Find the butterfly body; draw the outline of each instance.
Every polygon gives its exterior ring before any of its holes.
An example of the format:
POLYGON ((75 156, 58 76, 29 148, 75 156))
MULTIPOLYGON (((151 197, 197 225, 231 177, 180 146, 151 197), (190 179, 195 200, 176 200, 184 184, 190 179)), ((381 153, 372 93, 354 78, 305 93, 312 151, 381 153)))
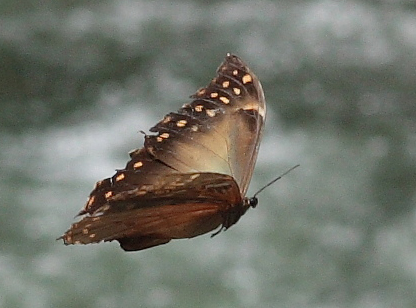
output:
POLYGON ((250 206, 254 207, 258 200, 245 197, 255 164, 266 111, 264 95, 259 80, 238 57, 229 54, 217 71, 217 75, 208 86, 199 90, 192 97, 192 102, 184 105, 176 112, 171 113, 149 130, 155 135, 146 135, 143 148, 130 152, 131 159, 123 170, 118 170, 114 176, 97 183, 80 215, 86 215, 78 222, 73 224, 69 230, 62 236, 65 244, 84 244, 106 241, 118 240, 123 249, 129 251, 140 250, 167 243, 172 239, 191 238, 214 230, 220 226, 226 229, 237 222, 250 206))

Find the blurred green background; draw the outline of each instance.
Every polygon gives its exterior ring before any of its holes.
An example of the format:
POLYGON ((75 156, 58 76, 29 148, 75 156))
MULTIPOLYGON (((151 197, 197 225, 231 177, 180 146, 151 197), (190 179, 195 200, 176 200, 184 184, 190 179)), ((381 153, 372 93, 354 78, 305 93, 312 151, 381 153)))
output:
POLYGON ((201 307, 416 307, 416 72, 416 6, 412 0, 358 1, 130 1, 19 1, 2 1, 0 12, 0 203, 0 307, 86 307, 201 307), (271 179, 297 163, 302 165, 263 193, 258 208, 251 210, 231 229, 212 239, 208 235, 189 240, 181 240, 139 253, 125 253, 114 243, 67 247, 55 239, 69 227, 97 180, 113 175, 115 168, 124 168, 130 149, 142 147, 142 134, 165 115, 189 101, 188 96, 209 82, 227 52, 238 54, 262 80, 268 106, 267 125, 249 195, 271 179))

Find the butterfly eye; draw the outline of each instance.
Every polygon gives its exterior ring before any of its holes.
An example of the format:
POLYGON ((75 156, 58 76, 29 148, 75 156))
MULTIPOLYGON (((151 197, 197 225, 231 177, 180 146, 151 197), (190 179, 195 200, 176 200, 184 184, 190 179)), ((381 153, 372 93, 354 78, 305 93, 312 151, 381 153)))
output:
POLYGON ((250 197, 248 203, 249 201, 249 207, 250 205, 253 209, 254 208, 258 205, 258 201, 257 197, 250 197))

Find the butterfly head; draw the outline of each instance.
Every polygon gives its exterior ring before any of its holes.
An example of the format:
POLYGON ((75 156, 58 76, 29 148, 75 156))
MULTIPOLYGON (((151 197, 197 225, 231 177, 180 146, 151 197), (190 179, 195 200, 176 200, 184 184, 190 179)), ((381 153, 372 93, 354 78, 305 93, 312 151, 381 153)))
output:
POLYGON ((258 205, 258 198, 254 196, 255 197, 248 198, 248 206, 254 208, 258 205))

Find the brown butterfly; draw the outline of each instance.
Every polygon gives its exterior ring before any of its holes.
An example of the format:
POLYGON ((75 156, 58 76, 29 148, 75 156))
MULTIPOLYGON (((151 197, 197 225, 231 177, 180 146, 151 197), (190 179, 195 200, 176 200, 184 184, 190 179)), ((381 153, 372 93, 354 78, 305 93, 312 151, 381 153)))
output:
POLYGON ((61 237, 65 244, 85 244, 117 240, 125 251, 136 251, 167 243, 172 239, 191 238, 221 227, 214 235, 236 223, 249 207, 256 207, 257 197, 245 198, 256 160, 265 119, 266 110, 264 94, 260 82, 243 61, 234 55, 228 54, 217 71, 217 75, 206 87, 199 90, 190 97, 194 100, 177 111, 168 114, 150 130, 155 135, 146 135, 143 148, 130 152, 131 159, 123 170, 118 170, 114 176, 98 182, 91 193, 87 203, 78 215, 85 215, 79 222, 73 224, 69 230, 61 237))

